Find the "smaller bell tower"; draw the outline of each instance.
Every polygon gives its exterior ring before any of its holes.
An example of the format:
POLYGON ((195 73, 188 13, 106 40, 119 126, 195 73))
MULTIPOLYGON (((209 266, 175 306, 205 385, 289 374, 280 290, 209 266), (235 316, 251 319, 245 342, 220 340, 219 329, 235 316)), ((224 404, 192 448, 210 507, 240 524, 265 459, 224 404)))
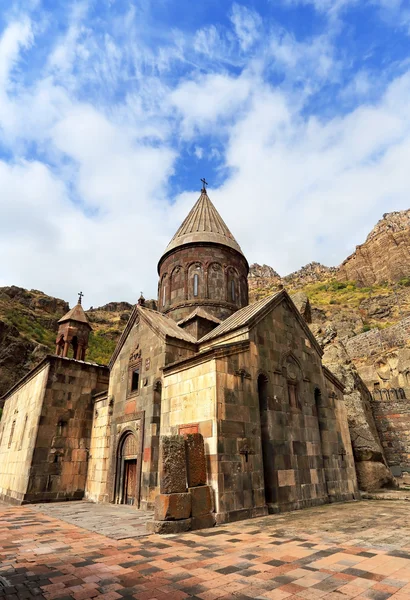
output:
POLYGON ((80 291, 77 305, 58 321, 59 327, 56 340, 56 352, 57 356, 68 357, 78 360, 85 361, 86 352, 88 347, 89 337, 92 328, 82 307, 82 299, 83 295, 80 291))

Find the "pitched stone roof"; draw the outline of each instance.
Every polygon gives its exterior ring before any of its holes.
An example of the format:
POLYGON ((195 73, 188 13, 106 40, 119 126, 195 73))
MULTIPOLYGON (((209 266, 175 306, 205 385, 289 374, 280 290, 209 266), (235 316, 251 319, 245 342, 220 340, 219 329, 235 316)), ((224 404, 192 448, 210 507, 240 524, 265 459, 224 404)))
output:
POLYGON ((237 311, 225 320, 217 327, 200 339, 199 342, 200 343, 210 340, 224 334, 240 328, 247 325, 252 319, 255 316, 274 300, 273 299, 280 295, 280 291, 276 294, 268 296, 237 311))
POLYGON ((199 198, 175 234, 164 252, 163 256, 178 247, 193 243, 208 242, 227 246, 243 254, 242 250, 213 204, 209 198, 205 189, 203 189, 199 198))
POLYGON ((212 322, 219 324, 221 323, 221 319, 218 318, 212 315, 201 307, 197 307, 194 311, 191 312, 188 316, 181 320, 177 323, 178 325, 179 326, 189 321, 197 316, 212 322))
POLYGON ((196 339, 182 328, 180 328, 174 320, 159 312, 140 305, 135 305, 127 324, 117 343, 116 347, 109 362, 109 368, 111 369, 115 362, 138 317, 141 316, 145 321, 151 327, 160 335, 178 339, 195 344, 198 343, 196 339))
POLYGON ((81 305, 82 304, 77 304, 57 322, 62 323, 71 320, 87 324, 91 328, 86 315, 81 305))
POLYGON ((177 323, 171 318, 157 311, 152 310, 138 305, 138 309, 143 317, 155 328, 161 333, 166 336, 171 337, 196 344, 196 339, 190 334, 183 329, 179 327, 177 323))
POLYGON ((294 304, 286 290, 282 290, 262 299, 239 310, 225 320, 218 326, 199 340, 198 344, 209 341, 228 333, 253 324, 265 316, 271 310, 281 302, 286 302, 288 306, 293 312, 297 320, 305 332, 310 341, 320 356, 324 354, 321 348, 306 322, 294 304))

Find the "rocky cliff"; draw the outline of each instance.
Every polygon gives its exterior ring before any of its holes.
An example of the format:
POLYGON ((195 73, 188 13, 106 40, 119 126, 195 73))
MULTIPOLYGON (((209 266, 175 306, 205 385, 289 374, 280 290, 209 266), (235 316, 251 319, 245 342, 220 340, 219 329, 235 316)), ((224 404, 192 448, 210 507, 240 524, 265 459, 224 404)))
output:
POLYGON ((370 286, 374 284, 385 282, 396 282, 410 276, 410 210, 406 210, 385 214, 368 236, 364 244, 357 246, 355 252, 345 260, 339 268, 337 274, 337 279, 344 281, 355 281, 364 286, 370 286))
MULTIPOLYGON (((0 288, 0 397, 48 353, 54 353, 57 322, 69 309, 68 303, 63 300, 51 297, 38 290, 27 290, 14 286, 0 288)), ((116 342, 128 319, 132 308, 132 304, 120 302, 93 309, 87 313, 93 328, 87 359, 102 364, 107 363, 115 347, 116 342)))

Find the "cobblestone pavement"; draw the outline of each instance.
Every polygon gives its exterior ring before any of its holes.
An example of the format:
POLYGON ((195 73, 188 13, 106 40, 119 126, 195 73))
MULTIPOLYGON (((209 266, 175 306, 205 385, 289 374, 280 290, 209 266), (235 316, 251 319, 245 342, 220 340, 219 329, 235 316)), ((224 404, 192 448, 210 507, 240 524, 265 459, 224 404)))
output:
MULTIPOLYGON (((178 600, 186 598, 245 600, 252 598, 279 600, 311 599, 342 600, 351 598, 381 600, 410 600, 410 514, 408 502, 365 501, 358 503, 338 504, 230 524, 212 529, 165 537, 155 536, 117 540, 85 529, 51 515, 52 507, 46 507, 47 515, 32 507, 0 507, 0 595, 9 600, 32 598, 85 600, 91 598, 110 600, 129 598, 140 600, 178 600)), ((107 506, 107 516, 113 507, 107 506)))
POLYGON ((140 511, 130 506, 109 504, 96 504, 84 501, 76 501, 72 502, 48 503, 32 505, 32 508, 46 515, 60 519, 91 531, 95 531, 106 536, 117 540, 134 537, 139 537, 147 535, 146 523, 153 519, 153 512, 149 511, 140 511))

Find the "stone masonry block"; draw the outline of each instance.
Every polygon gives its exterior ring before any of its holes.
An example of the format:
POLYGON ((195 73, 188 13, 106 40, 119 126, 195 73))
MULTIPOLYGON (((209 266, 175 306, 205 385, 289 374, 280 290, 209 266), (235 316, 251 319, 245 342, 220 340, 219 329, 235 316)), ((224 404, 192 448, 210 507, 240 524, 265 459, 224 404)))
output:
POLYGON ((165 534, 170 534, 188 532, 191 528, 191 518, 177 521, 151 521, 147 523, 147 529, 150 533, 165 534))
POLYGON ((188 519, 191 514, 191 497, 190 493, 173 493, 169 494, 160 494, 155 499, 155 508, 154 517, 157 521, 188 519))
POLYGON ((187 470, 188 487, 194 487, 204 485, 206 484, 206 464, 204 443, 203 436, 198 433, 192 433, 186 435, 185 441, 187 470))
POLYGON ((187 491, 186 461, 185 456, 185 441, 183 436, 175 435, 173 436, 165 436, 161 438, 161 459, 160 482, 160 494, 183 493, 187 491))
POLYGON ((214 527, 215 523, 215 515, 212 513, 209 514, 197 517, 193 517, 191 520, 191 529, 194 530, 203 529, 207 528, 214 527))
POLYGON ((213 502, 212 491, 210 486, 202 486, 198 487, 192 487, 188 489, 191 494, 192 504, 192 517, 198 517, 209 514, 213 511, 213 502))

